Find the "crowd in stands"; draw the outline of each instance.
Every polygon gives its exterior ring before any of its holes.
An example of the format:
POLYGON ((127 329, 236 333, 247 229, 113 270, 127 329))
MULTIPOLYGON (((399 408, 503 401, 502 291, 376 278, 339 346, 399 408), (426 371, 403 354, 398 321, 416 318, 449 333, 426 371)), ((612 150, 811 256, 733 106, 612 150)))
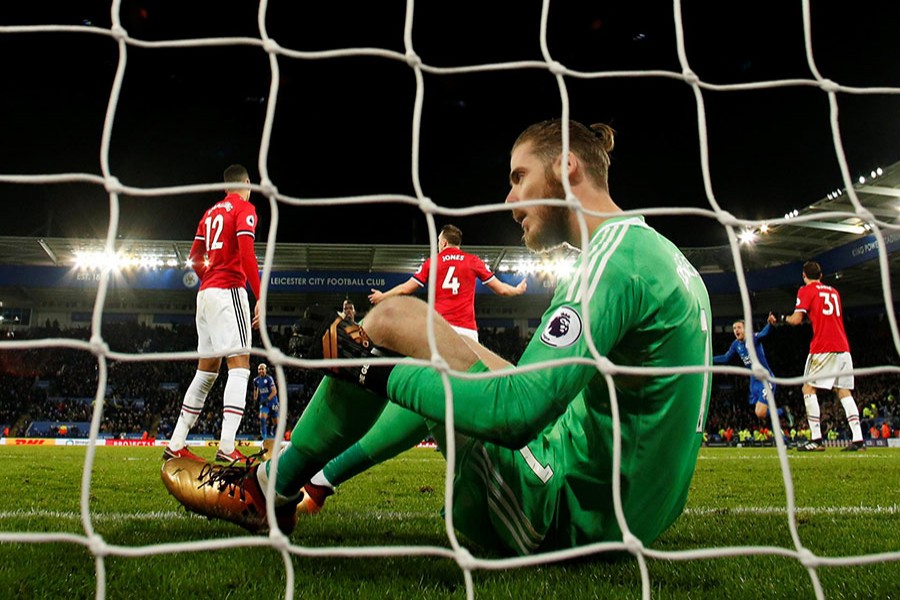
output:
MULTIPOLYGON (((7 436, 28 436, 65 435, 69 437, 88 437, 87 424, 92 420, 97 392, 99 367, 97 357, 89 351, 64 348, 39 348, 35 349, 0 351, 0 427, 7 436), (59 427, 65 423, 63 435, 59 427)), ((177 419, 184 392, 196 369, 196 359, 176 360, 154 360, 149 355, 146 361, 127 361, 107 360, 107 382, 105 390, 100 435, 106 437, 168 437, 177 419)), ((152 327, 135 324, 111 324, 103 328, 102 336, 112 352, 134 354, 195 351, 196 342, 194 326, 152 327)), ((292 424, 305 406, 320 377, 317 373, 287 368, 289 408, 288 422, 292 424)), ((220 376, 194 431, 202 435, 217 435, 221 426, 221 399, 226 377, 220 376)), ((91 336, 88 328, 61 329, 56 325, 47 324, 18 334, 18 339, 68 338, 87 341, 91 336)), ((252 434, 259 431, 258 414, 248 390, 248 405, 240 431, 252 434)), ((270 334, 274 343, 287 345, 288 336, 273 330, 270 334)))
MULTIPOLYGON (((112 352, 149 355, 146 360, 109 360, 100 434, 106 437, 169 437, 176 422, 184 392, 196 369, 196 359, 160 360, 151 356, 158 352, 195 351, 196 333, 192 324, 157 328, 137 324, 110 324, 103 327, 102 336, 112 352)), ((86 437, 93 414, 98 382, 98 358, 89 351, 64 348, 32 348, 23 350, 0 350, 0 432, 10 436, 53 436, 86 437)), ((758 420, 748 402, 748 375, 715 374, 706 431, 708 441, 731 443, 772 440, 771 422, 758 420)), ((866 437, 897 437, 900 426, 900 378, 892 374, 857 376, 855 395, 866 437)), ((845 318, 855 368, 900 364, 888 327, 881 317, 845 318)), ((810 336, 809 326, 777 328, 763 341, 769 362, 777 377, 798 377, 802 374, 810 336)), ((314 371, 286 368, 287 390, 280 390, 282 411, 288 404, 287 431, 291 430, 322 377, 314 371)), ((808 437, 800 385, 778 385, 776 403, 789 409, 793 419, 784 414, 780 425, 790 441, 808 437)), ((479 334, 483 344, 514 363, 527 343, 515 329, 483 328, 479 334)), ((831 392, 820 392, 823 431, 828 439, 850 439, 844 413, 831 392)), ((192 433, 213 438, 221 429, 221 396, 226 377, 220 376, 192 433)), ((89 328, 62 329, 49 323, 16 334, 19 339, 63 338, 89 340, 89 328)), ((256 440, 259 431, 258 414, 248 389, 248 401, 240 432, 256 440)), ((287 352, 296 344, 289 327, 269 330, 272 343, 287 352)), ((729 327, 713 336, 713 353, 723 353, 734 339, 729 327)), ((252 372, 262 359, 252 356, 252 372)), ((254 345, 260 348, 259 334, 254 331, 254 345)))

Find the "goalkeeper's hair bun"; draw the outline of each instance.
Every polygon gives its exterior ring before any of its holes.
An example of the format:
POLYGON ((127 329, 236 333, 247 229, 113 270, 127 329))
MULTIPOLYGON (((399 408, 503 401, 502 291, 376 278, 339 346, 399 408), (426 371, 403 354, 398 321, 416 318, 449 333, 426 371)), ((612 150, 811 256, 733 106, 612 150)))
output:
POLYGON ((614 141, 615 131, 610 126, 603 123, 594 123, 589 126, 590 129, 600 141, 605 152, 608 153, 612 151, 614 147, 614 141))

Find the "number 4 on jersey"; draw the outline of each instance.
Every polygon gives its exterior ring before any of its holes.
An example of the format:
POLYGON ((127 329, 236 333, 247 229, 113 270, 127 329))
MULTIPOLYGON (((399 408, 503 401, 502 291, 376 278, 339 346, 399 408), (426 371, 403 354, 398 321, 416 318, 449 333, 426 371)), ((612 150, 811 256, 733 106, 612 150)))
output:
POLYGON ((457 277, 454 276, 456 266, 449 266, 444 280, 442 284, 442 289, 450 289, 453 295, 457 295, 459 291, 460 283, 457 277))

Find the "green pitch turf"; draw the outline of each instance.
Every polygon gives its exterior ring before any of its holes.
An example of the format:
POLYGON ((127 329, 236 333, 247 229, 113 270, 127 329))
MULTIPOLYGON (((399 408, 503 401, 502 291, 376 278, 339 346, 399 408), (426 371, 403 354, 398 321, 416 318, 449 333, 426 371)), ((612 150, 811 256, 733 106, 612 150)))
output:
MULTIPOLYGON (((195 544, 206 539, 217 542, 246 536, 241 528, 183 512, 159 479, 160 448, 97 448, 89 500, 92 528, 105 542, 127 556, 108 555, 102 560, 106 599, 160 597, 170 600, 214 598, 284 598, 286 577, 282 554, 270 547, 236 547, 214 550, 195 544), (195 543, 183 551, 167 545, 184 542, 195 543)), ((900 450, 872 449, 860 454, 831 450, 817 454, 788 453, 796 494, 798 532, 802 544, 823 558, 889 553, 895 560, 855 566, 820 566, 817 570, 826 598, 900 598, 900 450)), ((80 489, 86 449, 70 447, 32 448, 0 446, 4 474, 0 480, 0 598, 94 598, 97 593, 97 563, 85 545, 80 504, 80 489), (66 534, 51 541, 33 541, 35 534, 66 534)), ((291 538, 292 544, 310 548, 422 545, 449 548, 442 518, 444 460, 433 450, 415 449, 346 483, 319 516, 303 518, 291 538)), ((651 548, 671 552, 720 547, 758 546, 794 549, 785 511, 786 499, 776 449, 703 449, 686 511, 651 548)), ((465 598, 464 574, 452 559, 438 557, 350 558, 290 556, 295 570, 294 598, 465 598)), ((811 598, 816 595, 807 569, 794 558, 766 554, 681 561, 647 558, 652 598, 811 598)), ((627 554, 506 570, 478 570, 472 575, 477 598, 641 598, 639 562, 627 554)), ((473 547, 475 556, 497 558, 473 547)))

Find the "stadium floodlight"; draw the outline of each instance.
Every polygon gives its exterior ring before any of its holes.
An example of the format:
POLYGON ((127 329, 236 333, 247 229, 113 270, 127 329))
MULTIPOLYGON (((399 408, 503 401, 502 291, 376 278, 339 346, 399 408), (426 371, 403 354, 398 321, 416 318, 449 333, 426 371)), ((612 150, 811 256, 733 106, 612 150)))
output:
POLYGON ((745 244, 749 244, 756 240, 756 236, 755 232, 751 229, 747 229, 740 233, 738 237, 741 243, 745 244))
POLYGON ((159 267, 163 265, 163 261, 160 257, 153 255, 142 255, 138 257, 133 257, 134 264, 143 268, 147 268, 147 269, 159 267))
POLYGON ((767 223, 763 223, 760 227, 760 233, 763 234, 767 234, 769 231, 769 227, 767 223))
POLYGON ((527 260, 521 260, 517 266, 517 270, 521 273, 529 274, 533 274, 535 265, 533 261, 527 260))
POLYGON ((876 172, 878 176, 881 176, 883 174, 883 170, 881 167, 877 167, 879 168, 876 168, 876 172))
POLYGON ((94 269, 102 271, 109 270, 117 270, 126 264, 127 260, 125 257, 114 253, 108 253, 104 251, 75 251, 75 269, 94 269))
POLYGON ((864 184, 866 181, 865 177, 863 176, 859 176, 858 181, 860 184, 864 184))
POLYGON ((571 258, 562 258, 554 260, 552 264, 552 272, 556 277, 569 276, 574 270, 575 259, 570 257, 571 258))

